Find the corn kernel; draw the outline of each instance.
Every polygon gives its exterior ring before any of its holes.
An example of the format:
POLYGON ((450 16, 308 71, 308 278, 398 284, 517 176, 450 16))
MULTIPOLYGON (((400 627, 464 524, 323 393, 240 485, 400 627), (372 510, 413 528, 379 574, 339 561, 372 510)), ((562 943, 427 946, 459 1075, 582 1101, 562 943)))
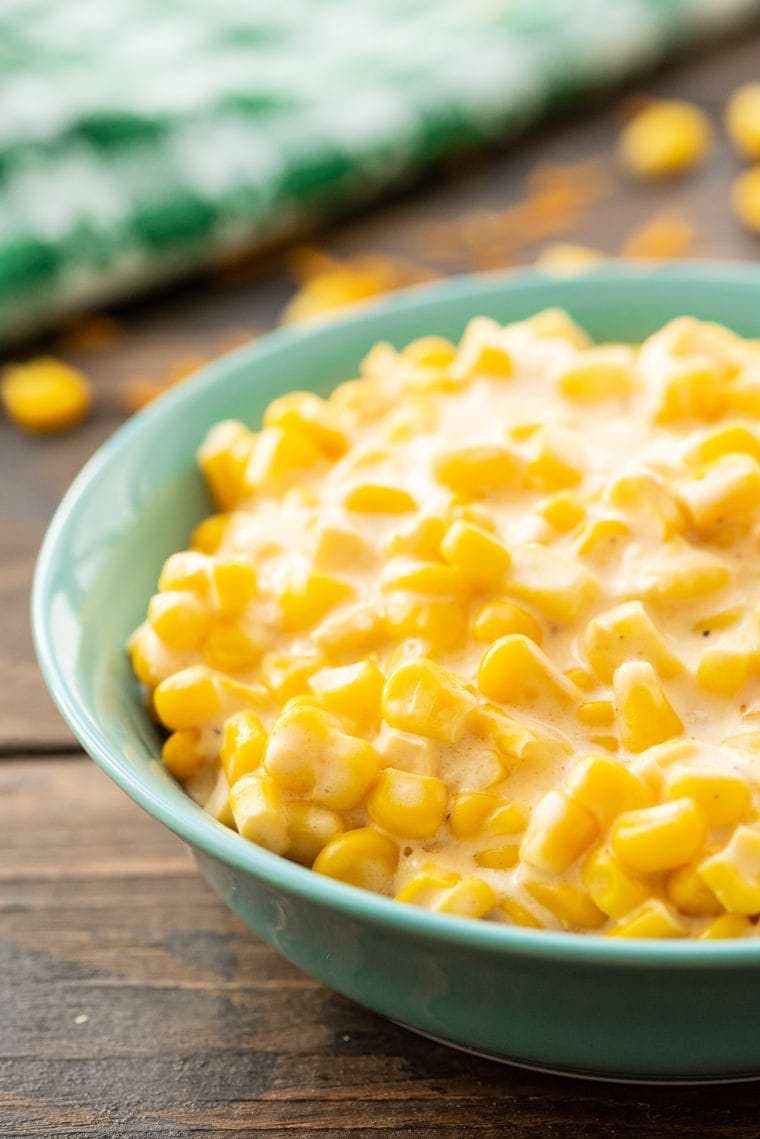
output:
POLYGON ((380 771, 380 756, 370 744, 341 730, 340 722, 319 708, 301 705, 285 709, 274 724, 266 748, 264 763, 267 772, 280 787, 296 796, 309 798, 320 805, 339 811, 352 809, 360 804, 380 771))
POLYGON ((336 426, 335 418, 324 400, 311 392, 291 392, 271 402, 264 413, 263 423, 265 428, 278 427, 285 433, 294 432, 306 437, 328 458, 335 459, 341 456, 347 450, 348 443, 345 433, 336 426))
POLYGON ((221 513, 213 515, 203 520, 192 532, 190 546, 193 551, 208 555, 212 555, 217 552, 223 541, 231 519, 228 514, 221 513))
POLYGON ((581 274, 597 266, 605 260, 604 255, 596 250, 577 244, 562 242, 553 242, 544 247, 535 261, 536 265, 551 276, 566 277, 581 274))
POLYGON ((198 453, 199 465, 213 497, 222 510, 233 509, 247 494, 245 475, 254 438, 244 425, 237 421, 229 420, 217 424, 209 433, 198 453))
POLYGON ((577 762, 566 779, 564 787, 566 793, 592 813, 601 828, 605 829, 620 812, 651 805, 652 797, 642 780, 618 761, 599 755, 591 755, 577 762))
MULTIPOLYGON (((223 825, 234 829, 235 824, 230 805, 230 789, 223 771, 218 768, 214 783, 209 794, 203 798, 202 803, 204 811, 223 825)), ((190 790, 190 782, 186 787, 190 790)))
POLYGON ((4 368, 0 380, 0 400, 12 421, 27 431, 38 433, 52 433, 69 429, 82 421, 89 410, 92 396, 90 384, 80 372, 56 359, 44 357, 4 368))
POLYGON ((650 889, 644 882, 632 875, 624 868, 611 850, 606 847, 599 847, 590 854, 583 864, 581 875, 582 882, 594 904, 603 912, 612 918, 621 918, 647 900, 650 895, 650 889))
POLYGON ((613 702, 609 700, 596 700, 583 702, 578 708, 578 719, 585 726, 596 728, 614 726, 615 720, 615 711, 613 702))
POLYGON ((289 857, 307 866, 311 866, 317 856, 326 845, 344 830, 343 821, 339 813, 311 803, 298 801, 288 801, 285 805, 289 857))
POLYGON ((730 394, 726 378, 725 369, 708 364, 704 365, 687 361, 674 369, 666 378, 661 389, 659 401, 654 413, 656 422, 664 425, 686 419, 715 420, 727 411, 730 401, 730 394))
POLYGON ((508 923, 521 928, 527 928, 538 929, 543 928, 541 920, 518 902, 508 897, 500 898, 498 912, 501 917, 507 919, 508 923))
POLYGON ((738 938, 748 935, 752 931, 753 927, 749 919, 745 915, 731 914, 723 914, 712 922, 698 935, 699 939, 708 940, 718 940, 738 938))
POLYGON ((311 634, 311 640, 329 656, 335 657, 360 655, 379 646, 384 636, 382 617, 373 606, 357 604, 329 614, 311 634))
POLYGON ((646 662, 653 666, 663 679, 673 678, 683 671, 683 665, 669 649, 663 637, 640 601, 631 601, 618 606, 592 619, 588 624, 582 636, 582 647, 588 662, 602 684, 610 684, 617 668, 627 661, 637 660, 646 662))
POLYGON ((743 85, 733 92, 730 98, 726 113, 726 127, 729 135, 740 154, 751 160, 760 159, 760 83, 752 82, 743 85))
POLYGON ((669 538, 683 531, 685 523, 681 509, 674 497, 669 486, 655 473, 646 470, 618 476, 609 483, 605 492, 605 500, 622 513, 635 518, 641 530, 645 532, 655 530, 660 537, 669 538))
POLYGON ((681 919, 666 905, 658 900, 650 900, 618 923, 607 935, 613 937, 643 939, 673 939, 688 936, 688 930, 681 919))
POLYGON ((526 882, 526 889, 538 903, 554 915, 566 929, 576 928, 594 930, 605 924, 608 916, 598 908, 587 892, 578 886, 568 883, 556 883, 526 882))
POLYGON ((317 569, 329 572, 344 570, 346 566, 361 566, 369 563, 373 553, 371 546, 361 534, 351 528, 325 524, 320 527, 314 550, 314 564, 317 569))
POLYGON ((316 872, 357 887, 383 894, 391 894, 393 879, 398 863, 398 847, 394 841, 370 827, 364 827, 338 835, 327 843, 315 860, 313 868, 316 872))
POLYGON ((286 808, 281 792, 273 780, 261 771, 244 775, 234 783, 229 793, 231 810, 237 829, 241 836, 277 854, 284 854, 290 845, 288 836, 286 808))
POLYGON ((685 458, 692 465, 702 467, 726 455, 737 454, 747 454, 760 462, 760 438, 756 432, 742 425, 730 425, 704 434, 687 452, 685 458))
POLYGON ((731 576, 729 568, 720 557, 706 550, 693 547, 684 542, 673 540, 664 544, 657 552, 641 564, 636 587, 642 594, 660 602, 688 601, 707 596, 724 588, 729 584, 731 576))
POLYGON ((259 769, 263 760, 267 739, 266 732, 260 719, 253 710, 243 710, 225 720, 220 751, 220 762, 231 788, 244 775, 250 774, 259 769))
POLYGON ((557 379, 560 394, 567 399, 582 403, 590 403, 624 397, 630 394, 635 387, 633 350, 602 345, 593 347, 579 354, 570 365, 564 368, 557 379))
POLYGON ((517 841, 508 841, 500 840, 499 842, 475 853, 473 857, 475 863, 480 869, 509 870, 518 864, 520 857, 520 847, 517 841))
POLYGON ((235 615, 242 611, 256 593, 257 587, 256 574, 252 566, 239 559, 214 559, 210 569, 210 581, 216 605, 221 613, 227 616, 235 615))
POLYGON ((348 510, 360 513, 387 513, 391 514, 406 513, 417 509, 417 504, 412 496, 407 491, 400 487, 388 484, 372 483, 366 483, 355 486, 344 498, 344 506, 348 510))
POLYGON ((344 719, 361 734, 378 727, 381 716, 381 704, 385 678, 375 663, 368 659, 354 664, 332 669, 324 669, 312 675, 309 680, 309 688, 319 699, 320 704, 332 714, 344 719))
POLYGON ((579 499, 569 492, 561 492, 544 501, 538 509, 539 514, 556 530, 562 533, 566 533, 582 522, 586 515, 585 507, 579 499))
POLYGON ((533 615, 521 606, 508 601, 489 602, 481 608, 477 614, 473 626, 473 635, 479 642, 490 643, 504 636, 512 634, 519 634, 527 637, 540 646, 543 639, 542 627, 533 615))
POLYGON ((492 319, 485 317, 474 317, 468 324, 460 343, 452 369, 452 374, 458 377, 467 378, 486 375, 505 378, 511 376, 513 369, 512 359, 504 340, 504 330, 492 319))
POLYGON ((328 574, 306 571, 291 579, 281 594, 279 600, 284 629, 288 632, 299 632, 313 627, 333 608, 352 597, 354 591, 348 583, 328 574))
POLYGON ((171 556, 164 565, 158 582, 160 591, 186 591, 195 593, 201 596, 205 596, 208 590, 209 582, 209 560, 205 555, 192 551, 185 551, 171 556))
POLYGON ((230 621, 217 621, 213 626, 203 646, 203 658, 210 667, 219 671, 232 672, 250 671, 260 658, 261 652, 259 647, 241 627, 230 621))
POLYGON ((386 628, 392 636, 406 638, 419 638, 442 650, 457 644, 463 639, 466 629, 466 611, 461 603, 457 604, 452 597, 422 597, 418 594, 391 591, 385 602, 384 611, 386 628))
POLYGON ((436 777, 420 775, 386 767, 380 774, 367 800, 367 809, 371 819, 378 827, 405 838, 420 839, 432 837, 443 823, 448 800, 448 790, 446 784, 436 777))
POLYGON ((716 916, 722 912, 722 907, 715 896, 703 880, 693 864, 689 864, 671 871, 666 877, 665 892, 668 899, 674 907, 682 913, 692 916, 716 916))
POLYGON ((522 475, 522 463, 517 454, 505 446, 483 445, 452 449, 441 452, 434 463, 434 474, 438 481, 463 498, 478 498, 512 489, 519 485, 522 475))
POLYGON ((740 174, 733 184, 731 194, 731 200, 734 212, 747 229, 755 233, 760 233, 760 166, 756 166, 740 174))
POLYGON ((705 113, 692 104, 679 100, 658 100, 644 107, 627 124, 621 134, 619 142, 619 155, 624 166, 637 177, 648 179, 666 178, 692 169, 704 160, 711 146, 713 134, 709 119, 705 113))
POLYGON ((631 533, 630 528, 621 518, 606 516, 590 519, 578 535, 575 546, 579 556, 597 558, 606 557, 617 551, 622 541, 630 537, 631 533))
POLYGON ((644 662, 628 662, 619 666, 614 673, 613 686, 617 719, 621 740, 625 748, 637 753, 683 733, 683 724, 670 703, 651 665, 644 662))
POLYGON ((692 524, 699 532, 708 532, 722 523, 740 516, 751 516, 757 508, 760 501, 760 464, 753 456, 742 453, 724 455, 708 464, 696 478, 679 483, 679 499, 688 512, 692 524))
POLYGON ((195 775, 206 762, 206 758, 200 747, 200 734, 197 729, 190 729, 173 732, 165 741, 162 748, 162 758, 165 766, 178 781, 183 782, 195 775))
POLYGON ((512 634, 501 638, 492 645, 483 656, 478 671, 478 686, 486 697, 503 703, 524 706, 547 700, 562 706, 570 705, 577 699, 578 693, 574 686, 559 672, 542 651, 531 639, 519 634, 512 634))
POLYGON ((704 861, 699 868, 699 874, 727 911, 736 914, 752 915, 760 913, 760 831, 740 824, 736 829, 732 837, 723 850, 704 861))
POLYGON ((300 653, 296 657, 285 653, 272 652, 265 655, 261 662, 261 675, 264 682, 276 699, 282 703, 307 691, 309 679, 323 663, 320 655, 300 653))
POLYGON ((439 564, 435 562, 415 562, 404 559, 392 559, 385 568, 382 575, 382 589, 416 593, 431 596, 455 597, 463 591, 464 586, 463 575, 456 566, 439 564))
POLYGON ((178 651, 187 651, 197 647, 206 634, 210 624, 210 617, 206 607, 196 594, 186 591, 165 591, 152 596, 148 609, 148 620, 154 632, 168 647, 178 651))
POLYGON ((627 812, 619 816, 612 828, 611 841, 614 852, 624 865, 635 872, 648 874, 673 869, 691 861, 703 846, 706 836, 706 826, 701 814, 692 799, 678 799, 655 806, 627 812))
POLYGON ((384 729, 376 741, 375 745, 381 757, 383 766, 422 775, 437 775, 437 763, 436 748, 432 741, 391 729, 384 729))
POLYGON ((452 364, 456 354, 456 348, 450 341, 442 337, 434 336, 426 336, 412 342, 403 349, 401 355, 403 359, 414 365, 424 367, 447 368, 452 364))
POLYGON ((583 463, 580 442, 570 431, 555 428, 540 429, 531 438, 531 453, 527 466, 527 475, 533 487, 547 492, 560 490, 575 486, 583 480, 583 463))
POLYGON ((457 873, 441 871, 433 867, 428 867, 417 874, 407 882, 405 886, 397 893, 396 900, 406 904, 410 904, 429 909, 434 909, 444 892, 456 884, 460 877, 457 873))
POLYGON ((479 527, 462 519, 453 523, 441 542, 440 551, 443 557, 454 566, 465 580, 475 586, 496 590, 500 588, 512 561, 509 551, 498 539, 479 527))
POLYGON ((314 467, 324 460, 323 453, 309 437, 294 429, 284 430, 279 427, 265 427, 254 439, 249 461, 245 471, 245 483, 247 491, 263 490, 268 493, 292 482, 302 476, 304 471, 314 467))
POLYGON ((513 554, 513 564, 508 583, 509 591, 517 598, 534 606, 550 621, 562 624, 576 620, 582 611, 594 598, 598 590, 598 582, 590 572, 561 553, 533 543, 526 543, 513 554))
POLYGON ((474 838, 482 832, 489 817, 501 806, 502 802, 497 796, 484 793, 472 792, 461 792, 453 799, 449 819, 449 825, 452 835, 461 840, 468 840, 474 838))
POLYGON ((210 719, 219 711, 221 702, 218 690, 213 678, 200 667, 192 667, 176 673, 161 682, 155 690, 154 697, 156 711, 163 724, 174 731, 195 727, 210 719))
POLYGON ((438 558, 440 546, 447 529, 446 519, 437 515, 420 514, 409 526, 395 532, 388 542, 386 551, 390 557, 403 556, 423 561, 432 561, 438 558))
POLYGON ((415 733, 446 743, 455 744, 462 738, 469 718, 477 704, 476 698, 455 675, 428 659, 420 659, 403 664, 392 673, 386 682, 383 697, 383 716, 389 724, 404 731, 415 733))
POLYGON ((538 802, 533 811, 520 847, 520 856, 523 860, 540 869, 557 874, 566 871, 597 837, 599 828, 593 815, 579 803, 560 791, 550 791, 538 802))
POLYGON ((706 649, 701 656, 697 668, 696 677, 699 684, 705 691, 725 696, 734 696, 744 687, 750 678, 752 663, 750 653, 716 648, 706 649))
POLYGON ((482 879, 474 876, 466 876, 449 888, 433 908, 437 912, 450 915, 475 919, 483 918, 496 904, 497 896, 492 887, 482 879))

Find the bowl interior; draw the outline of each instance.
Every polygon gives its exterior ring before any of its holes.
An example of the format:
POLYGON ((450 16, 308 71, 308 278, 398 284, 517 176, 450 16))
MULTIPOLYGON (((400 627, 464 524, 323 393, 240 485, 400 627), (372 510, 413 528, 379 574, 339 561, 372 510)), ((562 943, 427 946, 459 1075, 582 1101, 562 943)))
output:
POLYGON ((267 402, 284 391, 307 388, 322 393, 354 375, 365 352, 380 338, 400 347, 423 333, 458 337, 470 317, 483 313, 504 322, 520 319, 548 306, 563 306, 596 339, 639 340, 671 318, 685 313, 725 323, 744 335, 760 336, 760 272, 749 267, 700 265, 649 270, 614 267, 564 281, 534 273, 460 279, 411 291, 334 324, 279 332, 222 359, 130 421, 93 458, 75 482, 58 511, 41 553, 34 588, 34 629, 40 662, 55 699, 83 745, 129 793, 175 830, 202 846, 234 840, 250 864, 275 876, 308 874, 244 843, 198 809, 158 764, 159 734, 146 715, 123 647, 129 634, 142 619, 163 561, 172 552, 186 547, 192 526, 213 509, 195 467, 194 454, 209 426, 223 418, 238 418, 255 427, 267 402))

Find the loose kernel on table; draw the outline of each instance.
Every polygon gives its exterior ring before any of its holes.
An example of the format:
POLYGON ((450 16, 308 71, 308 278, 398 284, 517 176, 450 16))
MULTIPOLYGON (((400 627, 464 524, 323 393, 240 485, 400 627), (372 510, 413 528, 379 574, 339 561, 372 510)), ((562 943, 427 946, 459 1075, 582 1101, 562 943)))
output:
POLYGON ((20 427, 31 432, 44 434, 67 430, 82 421, 89 411, 92 399, 91 386, 81 372, 53 358, 39 358, 22 364, 10 365, 0 373, 0 401, 10 419, 20 427))
POLYGON ((634 175, 648 179, 666 178, 688 171, 704 161, 711 147, 713 133, 709 118, 701 109, 683 100, 654 101, 635 114, 622 130, 619 142, 619 153, 622 164, 634 175))
POLYGON ((733 142, 740 154, 753 161, 760 159, 760 82, 744 84, 732 94, 727 107, 726 116, 726 127, 733 142))

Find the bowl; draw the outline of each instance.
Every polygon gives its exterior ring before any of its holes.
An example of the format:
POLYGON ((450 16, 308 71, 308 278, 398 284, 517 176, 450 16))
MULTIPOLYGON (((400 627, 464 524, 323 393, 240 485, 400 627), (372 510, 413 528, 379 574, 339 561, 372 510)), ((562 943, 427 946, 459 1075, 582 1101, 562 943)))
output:
POLYGON ((743 335, 760 336, 760 271, 741 265, 695 264, 659 268, 604 267, 567 280, 528 271, 459 279, 407 291, 335 323, 279 331, 221 359, 129 421, 91 459, 67 493, 49 529, 37 565, 33 593, 33 624, 39 663, 57 706, 86 751, 131 798, 190 845, 202 872, 225 901, 251 928, 298 967, 363 1005, 431 1037, 484 1055, 541 1069, 602 1078, 693 1081, 748 1078, 760 1075, 760 941, 692 942, 627 941, 518 928, 433 914, 330 880, 245 841, 197 808, 157 761, 161 736, 145 712, 123 646, 141 618, 165 557, 186 546, 191 527, 212 508, 195 466, 194 453, 210 424, 234 416, 256 425, 267 402, 288 390, 308 388, 323 393, 352 376, 366 351, 381 338, 399 346, 422 334, 459 335, 470 316, 483 313, 507 323, 549 306, 564 306, 595 338, 637 341, 681 313, 723 322, 743 335))

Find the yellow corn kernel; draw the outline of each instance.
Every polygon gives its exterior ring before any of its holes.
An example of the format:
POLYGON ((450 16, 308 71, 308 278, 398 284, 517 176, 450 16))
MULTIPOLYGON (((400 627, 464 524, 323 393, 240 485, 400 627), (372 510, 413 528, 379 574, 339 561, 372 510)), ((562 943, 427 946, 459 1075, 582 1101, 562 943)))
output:
POLYGON ((370 827, 364 827, 338 835, 327 843, 315 860, 313 867, 316 872, 357 887, 382 894, 391 894, 393 885, 393 879, 398 863, 398 847, 393 840, 370 827))
POLYGON ((263 760, 267 738, 266 732, 260 718, 251 709, 238 712, 225 721, 220 751, 220 762, 231 788, 244 775, 250 774, 259 769, 263 760))
POLYGON ((261 663, 261 675, 264 682, 275 698, 281 703, 308 691, 308 680, 323 663, 321 656, 314 654, 299 653, 296 657, 286 653, 270 652, 263 657, 261 663))
POLYGON ((210 617, 207 608, 197 595, 189 591, 166 591, 156 594, 151 598, 148 609, 148 620, 154 632, 169 648, 179 651, 187 651, 197 647, 207 633, 210 623, 210 617))
POLYGON ((385 729, 374 743, 380 755, 383 766, 422 775, 437 775, 437 761, 436 748, 432 741, 391 729, 385 729))
POLYGON ((317 856, 327 844, 344 830, 343 820, 337 812, 311 803, 299 801, 288 801, 285 805, 288 841, 288 857, 310 867, 317 856))
POLYGON ((230 805, 237 830, 245 838, 277 854, 285 854, 290 844, 288 835, 286 806, 281 793, 274 781, 261 771, 241 776, 231 788, 229 793, 230 805))
POLYGON ((438 596, 455 597, 462 592, 464 583, 462 574, 457 567, 433 562, 417 562, 399 558, 390 561, 383 572, 381 580, 383 589, 387 591, 399 591, 417 593, 429 596, 438 596))
MULTIPOLYGON (((234 828, 235 824, 230 805, 230 789, 223 771, 219 768, 216 773, 216 777, 210 792, 202 798, 202 805, 205 812, 227 827, 234 828)), ((192 779, 187 785, 187 789, 191 791, 192 779)))
POLYGON ((452 374, 463 379, 478 376, 508 377, 512 374, 513 366, 511 356, 504 342, 504 329, 493 320, 486 317, 476 317, 470 320, 461 339, 452 368, 452 374))
POLYGON ((725 368, 687 362, 677 366, 664 380, 654 413, 655 421, 661 424, 668 424, 686 419, 715 420, 726 412, 730 403, 730 393, 726 379, 725 368))
POLYGON ((544 503, 537 510, 553 528, 561 533, 566 533, 582 522, 586 515, 585 506, 571 492, 561 492, 542 502, 544 503))
POLYGON ((682 734, 684 725, 670 703, 651 665, 646 662, 630 662, 619 665, 613 676, 613 687, 618 727, 622 744, 627 750, 637 753, 682 734))
POLYGON ((477 708, 472 717, 472 726, 477 735, 491 743, 510 767, 515 766, 516 762, 523 759, 538 763, 547 762, 566 754, 570 750, 563 737, 546 729, 540 733, 534 724, 530 727, 494 706, 486 705, 477 708))
POLYGON ((718 940, 738 938, 748 935, 753 929, 752 923, 746 916, 735 914, 724 914, 710 923, 698 936, 701 940, 718 940))
POLYGON ((197 454, 201 470, 213 497, 222 510, 231 510, 247 493, 245 478, 254 438, 242 422, 228 420, 220 423, 212 428, 197 454))
POLYGON ((529 817, 529 813, 525 805, 513 802, 498 807, 488 821, 487 831, 490 836, 515 835, 525 830, 529 817))
POLYGON ((523 329, 539 340, 548 339, 557 339, 565 341, 574 347, 580 349, 584 349, 590 346, 590 341, 587 335, 569 316, 562 308, 549 308, 541 311, 532 317, 513 327, 523 329))
POLYGON ((526 889, 538 903, 559 919, 565 929, 599 929, 607 921, 607 915, 599 909, 586 891, 578 886, 568 883, 556 883, 526 882, 526 889))
POLYGON ((601 911, 613 918, 621 918, 647 900, 651 891, 645 883, 632 875, 624 868, 611 850, 606 847, 599 847, 590 854, 583 864, 581 875, 582 882, 593 902, 601 911))
POLYGON ((439 829, 445 816, 448 798, 448 790, 446 784, 436 777, 421 775, 386 767, 381 772, 367 799, 367 810, 372 821, 380 828, 402 837, 414 839, 430 838, 439 829))
POLYGON ((705 691, 729 697, 737 694, 749 680, 752 667, 751 653, 717 648, 712 648, 704 651, 700 658, 696 673, 697 681, 705 691))
POLYGON ((402 350, 401 357, 411 365, 425 367, 446 368, 450 366, 456 356, 456 348, 449 340, 438 336, 426 336, 413 341, 402 350))
POLYGON ((531 437, 531 453, 527 465, 527 474, 532 485, 536 488, 547 492, 560 490, 577 485, 583 479, 583 467, 582 454, 579 440, 569 431, 554 427, 540 429, 531 437))
POLYGON ((209 667, 224 672, 239 672, 250 671, 258 661, 261 655, 260 648, 240 626, 230 621, 223 620, 215 622, 203 645, 203 657, 209 667))
POLYGON ((388 678, 385 685, 382 704, 384 718, 392 726, 401 730, 422 735, 444 743, 455 744, 462 738, 469 718, 477 705, 476 697, 467 689, 457 676, 427 658, 402 663, 388 678))
POLYGON ((210 581, 214 599, 219 611, 227 616, 235 615, 242 611, 256 593, 257 587, 256 573, 251 565, 239 559, 214 559, 210 568, 210 581))
POLYGON ((294 481, 306 471, 324 461, 324 454, 309 437, 294 429, 284 430, 279 427, 266 427, 254 437, 250 458, 245 473, 245 482, 249 493, 259 489, 268 492, 294 481))
POLYGON ((713 893, 706 884, 692 863, 672 870, 667 876, 665 882, 665 891, 667 898, 674 907, 682 913, 692 916, 701 916, 705 917, 716 916, 722 912, 722 907, 713 893))
POLYGON ((146 621, 140 626, 129 639, 127 648, 133 670, 139 682, 149 689, 155 688, 172 670, 172 666, 162 658, 165 656, 165 648, 146 621))
POLYGON ((209 560, 205 555, 191 551, 184 551, 173 555, 166 561, 162 569, 158 584, 160 591, 189 591, 204 597, 207 592, 209 583, 209 560))
POLYGON ((407 883, 396 895, 396 900, 405 904, 410 904, 429 909, 434 909, 442 894, 456 884, 460 879, 459 874, 439 870, 430 866, 415 875, 407 883))
POLYGON ((669 538, 683 531, 685 522, 681 509, 674 497, 670 488, 661 477, 650 471, 645 470, 619 476, 611 481, 606 488, 604 499, 621 513, 635 517, 642 532, 655 530, 659 537, 669 538))
POLYGON ((456 603, 452 597, 422 597, 418 594, 398 592, 391 592, 385 602, 385 626, 392 636, 404 638, 421 638, 440 650, 452 647, 463 640, 466 630, 466 611, 461 603, 456 603))
POLYGON ((360 533, 347 527, 325 524, 319 528, 314 550, 314 564, 317 569, 330 572, 344 570, 348 567, 367 564, 371 559, 373 552, 372 547, 360 533))
POLYGON ((262 714, 267 714, 273 711, 271 697, 265 686, 257 682, 244 682, 223 674, 216 674, 215 680, 223 705, 224 719, 240 710, 253 709, 262 714))
POLYGON ((688 930, 684 923, 669 907, 659 900, 650 900, 622 920, 607 934, 611 937, 645 939, 674 939, 688 936, 688 930))
POLYGON ((678 496, 688 513, 693 526, 702 532, 708 532, 722 523, 741 517, 751 516, 757 508, 760 500, 760 463, 750 455, 742 453, 734 453, 724 455, 705 466, 696 478, 679 483, 678 496))
POLYGON ((346 582, 327 574, 308 571, 304 571, 291 579, 280 595, 279 601, 284 631, 293 633, 303 631, 316 625, 330 610, 353 596, 353 588, 346 582))
POLYGON ((311 690, 319 699, 320 704, 330 713, 346 720, 361 734, 374 729, 379 725, 381 714, 381 704, 385 678, 373 660, 366 659, 355 664, 320 671, 311 676, 308 683, 311 690))
POLYGON ((467 840, 474 838, 483 832, 487 821, 502 804, 502 800, 492 794, 471 792, 461 792, 454 797, 449 815, 449 828, 456 839, 467 840))
POLYGON ((475 586, 496 590, 500 589, 512 561, 510 553, 500 541, 488 532, 469 522, 460 520, 453 523, 442 540, 440 548, 441 555, 454 566, 465 580, 475 586))
POLYGON ((90 408, 92 396, 90 385, 82 373, 59 360, 43 357, 4 368, 0 379, 0 400, 12 421, 25 430, 38 433, 52 433, 69 429, 82 421, 90 408))
POLYGON ((320 805, 339 811, 352 809, 360 804, 380 771, 380 756, 369 743, 342 731, 339 721, 321 709, 305 704, 298 704, 283 710, 272 728, 266 748, 264 763, 267 772, 281 788, 299 797, 308 797, 320 805))
POLYGON ((542 923, 539 918, 513 899, 506 897, 500 899, 498 912, 500 916, 507 919, 510 924, 523 928, 529 928, 536 929, 543 928, 542 923))
POLYGON ((162 748, 162 758, 166 767, 178 781, 183 782, 195 775, 206 762, 206 758, 200 748, 200 734, 197 729, 190 729, 173 732, 165 741, 162 748))
POLYGON ((417 503, 409 492, 400 487, 389 484, 373 483, 363 483, 352 488, 344 499, 344 506, 348 510, 360 513, 386 513, 393 514, 406 513, 417 509, 417 503))
POLYGON ((607 556, 616 551, 622 541, 631 535, 630 527, 621 519, 614 517, 601 517, 589 520, 580 533, 575 544, 575 548, 580 556, 598 558, 607 556))
POLYGON ((597 678, 591 673, 578 665, 565 670, 564 674, 569 681, 585 693, 591 693, 598 689, 598 685, 597 678))
POLYGON ((163 723, 172 730, 180 730, 195 727, 210 719, 219 712, 221 703, 219 693, 213 677, 199 667, 192 667, 176 673, 161 682, 153 693, 156 712, 163 723))
POLYGON ((620 762, 600 755, 591 755, 577 762, 565 781, 564 788, 566 793, 592 813, 602 829, 606 828, 620 812, 648 806, 652 803, 652 795, 641 779, 620 762))
POLYGON ((726 128, 738 152, 749 160, 760 160, 760 82, 751 82, 741 86, 731 95, 726 112, 726 128))
POLYGON ((496 641, 484 654, 478 670, 478 686, 486 697, 503 703, 522 706, 548 701, 563 706, 571 705, 580 695, 575 688, 555 667, 544 653, 533 641, 521 634, 511 634, 496 641))
POLYGON ((740 824, 723 850, 704 861, 699 868, 699 874, 727 911, 735 914, 754 915, 760 912, 760 831, 740 824))
POLYGON ((375 608, 369 605, 356 604, 328 615, 311 634, 311 640, 330 657, 339 658, 344 655, 353 656, 360 655, 378 647, 384 636, 382 616, 375 608))
POLYGON ((492 887, 482 879, 474 876, 465 876, 444 892, 437 904, 432 907, 436 912, 449 915, 477 919, 484 917, 496 904, 497 896, 492 887))
POLYGON ((505 446, 491 445, 482 445, 449 449, 439 454, 434 463, 434 474, 437 480, 455 493, 466 499, 483 497, 488 495, 514 489, 520 483, 522 476, 522 462, 517 454, 505 446))
POLYGON ((720 557, 704 549, 698 549, 684 542, 672 540, 665 544, 642 564, 637 584, 638 591, 659 602, 687 601, 703 597, 724 588, 729 584, 731 576, 729 568, 720 557))
POLYGON ((578 719, 585 726, 596 728, 613 726, 615 722, 615 713, 613 701, 608 700, 596 700, 583 702, 578 708, 578 719))
POLYGON ((501 840, 475 853, 473 859, 476 865, 481 869, 504 870, 510 869, 518 864, 520 857, 520 846, 516 840, 510 841, 501 840))
POLYGON ((756 166, 743 173, 734 181, 731 192, 731 201, 734 212, 747 229, 755 233, 760 233, 760 166, 756 166))
POLYGON ((345 434, 335 423, 335 418, 326 402, 315 394, 308 392, 291 392, 270 402, 264 414, 263 422, 264 428, 277 427, 286 432, 295 432, 307 438, 330 459, 337 459, 347 450, 347 440, 345 434))
POLYGON ((603 254, 586 246, 563 242, 553 242, 544 247, 535 261, 536 265, 551 276, 562 277, 568 277, 583 273, 602 263, 605 259, 603 254))
POLYGON ((578 802, 560 791, 550 791, 541 798, 533 810, 520 846, 520 858, 541 870, 557 874, 566 871, 594 841, 599 830, 595 817, 578 802))
POLYGON ((711 147, 713 134, 709 118, 702 110, 690 103, 680 100, 657 100, 647 105, 629 120, 619 138, 619 156, 626 169, 638 177, 646 179, 666 178, 692 169, 704 160, 711 147))
POLYGON ((211 556, 217 552, 222 543, 230 521, 230 515, 222 513, 213 515, 203 520, 192 532, 190 544, 191 550, 211 556))
POLYGON ((388 541, 386 552, 391 557, 403 556, 427 562, 438 559, 441 542, 447 530, 447 523, 445 519, 437 515, 422 514, 417 516, 409 526, 395 532, 388 541))
POLYGON ((673 869, 691 861, 704 845, 706 834, 706 823, 692 799, 678 799, 655 806, 626 812, 618 817, 611 830, 611 842, 614 852, 624 865, 635 872, 647 874, 673 869))
POLYGON ((527 543, 513 552, 513 564, 508 583, 509 592, 517 598, 534 606, 550 621, 561 624, 575 621, 583 610, 594 598, 598 590, 598 581, 589 571, 561 553, 535 543, 527 543))
POLYGON ((504 636, 512 634, 520 634, 534 641, 537 645, 541 645, 543 638, 542 627, 533 615, 521 606, 509 601, 489 602, 481 608, 477 614, 473 626, 473 634, 476 640, 485 643, 491 643, 504 636))
POLYGON ((692 465, 700 468, 726 455, 735 454, 747 454, 760 462, 760 438, 756 432, 744 426, 734 424, 703 434, 698 441, 687 451, 685 458, 692 465))
POLYGON ((634 363, 634 352, 626 347, 600 345, 579 353, 572 363, 564 368, 558 378, 558 388, 563 397, 581 403, 592 403, 604 400, 625 397, 633 391, 635 386, 634 363))
POLYGON ((663 637, 640 601, 632 601, 620 605, 592 619, 588 624, 582 636, 582 647, 589 664, 600 681, 604 684, 610 683, 617 668, 627 661, 644 661, 652 665, 663 679, 668 679, 676 676, 683 671, 683 666, 679 660, 669 649, 663 637))

